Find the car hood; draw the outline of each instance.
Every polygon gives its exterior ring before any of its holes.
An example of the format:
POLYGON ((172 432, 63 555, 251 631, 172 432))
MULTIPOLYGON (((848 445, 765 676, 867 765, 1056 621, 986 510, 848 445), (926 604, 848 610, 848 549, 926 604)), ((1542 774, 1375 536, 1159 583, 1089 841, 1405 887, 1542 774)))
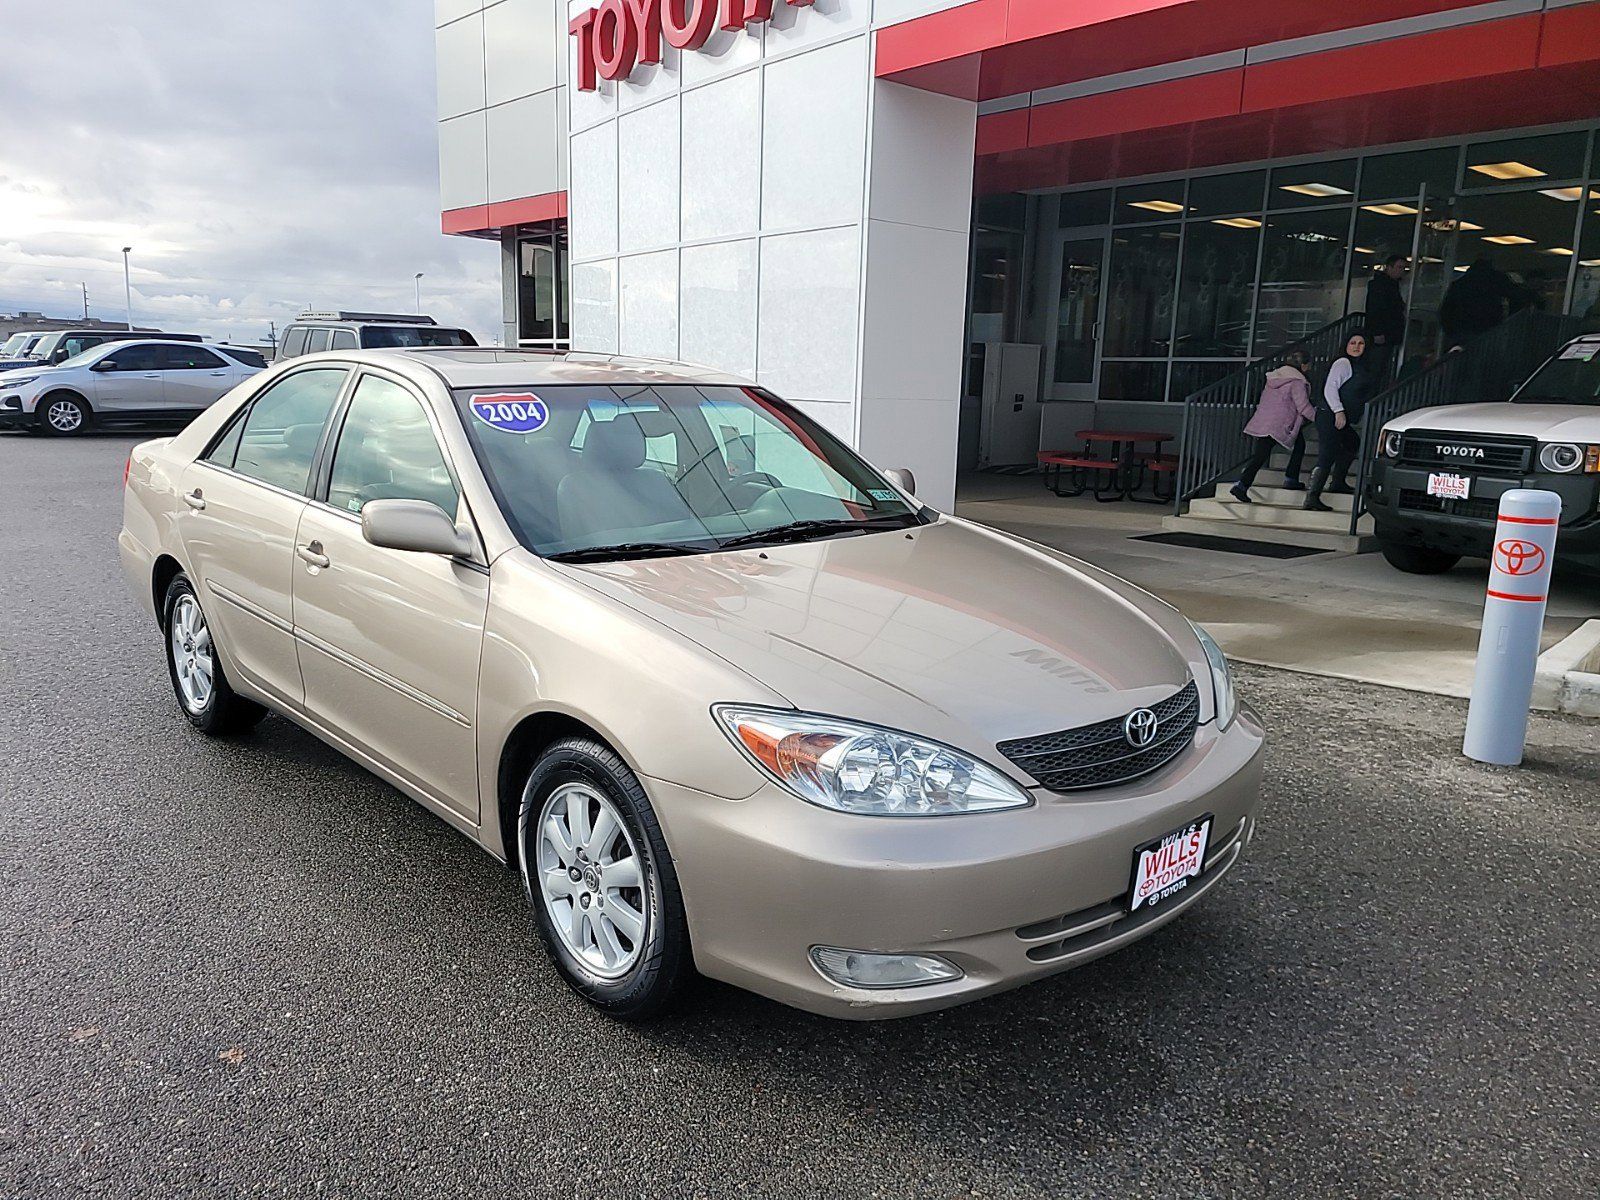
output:
POLYGON ((1388 428, 1399 431, 1430 431, 1497 434, 1535 438, 1542 441, 1600 441, 1600 407, 1581 405, 1501 402, 1459 405, 1419 410, 1401 417, 1390 423, 1388 428))
POLYGON ((1199 645, 1180 615, 1153 597, 1073 560, 962 521, 945 518, 923 527, 749 550, 568 567, 592 587, 715 652, 800 709, 866 720, 988 754, 997 741, 1092 723, 1168 697, 1204 669, 1199 645))

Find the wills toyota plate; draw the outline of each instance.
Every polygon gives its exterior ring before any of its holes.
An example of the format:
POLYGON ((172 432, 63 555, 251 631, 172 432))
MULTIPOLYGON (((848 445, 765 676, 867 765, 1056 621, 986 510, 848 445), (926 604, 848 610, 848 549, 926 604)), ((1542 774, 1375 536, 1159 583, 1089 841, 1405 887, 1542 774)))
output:
POLYGON ((1214 818, 1209 813, 1196 821, 1172 832, 1136 851, 1130 903, 1130 913, 1168 900, 1184 891, 1203 869, 1206 851, 1214 818))
POLYGON ((1471 477, 1450 473, 1430 473, 1427 483, 1427 495, 1440 498, 1462 500, 1470 498, 1471 484, 1471 477))

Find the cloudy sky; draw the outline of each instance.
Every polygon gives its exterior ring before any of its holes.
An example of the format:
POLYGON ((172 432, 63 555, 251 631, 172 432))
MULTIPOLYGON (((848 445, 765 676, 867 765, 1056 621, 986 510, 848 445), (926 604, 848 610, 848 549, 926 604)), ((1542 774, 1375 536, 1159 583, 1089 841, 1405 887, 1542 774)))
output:
POLYGON ((277 0, 269 4, 184 0, 56 0, 48 5, 23 5, 6 20, 4 66, 0 71, 0 313, 32 308, 63 318, 82 314, 80 283, 87 283, 91 315, 118 321, 125 315, 121 246, 131 245, 134 322, 244 341, 264 340, 270 320, 281 326, 305 305, 411 311, 415 272, 423 272, 423 308, 444 323, 466 325, 486 341, 499 332, 498 261, 494 244, 439 234, 432 0, 277 0))

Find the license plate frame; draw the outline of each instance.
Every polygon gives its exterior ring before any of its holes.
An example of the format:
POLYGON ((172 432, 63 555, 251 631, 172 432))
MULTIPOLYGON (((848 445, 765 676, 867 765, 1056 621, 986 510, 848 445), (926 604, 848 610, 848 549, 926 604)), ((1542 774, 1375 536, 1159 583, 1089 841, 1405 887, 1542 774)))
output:
POLYGON ((1207 812, 1169 832, 1135 847, 1132 858, 1128 911, 1131 915, 1160 904, 1187 891, 1203 874, 1206 855, 1215 825, 1214 814, 1207 812), (1170 842, 1188 837, 1191 833, 1198 833, 1198 841, 1193 850, 1172 866, 1150 872, 1153 881, 1177 870, 1178 874, 1157 886, 1146 886, 1144 866, 1146 858, 1170 842), (1141 895, 1142 886, 1146 893, 1141 895))
POLYGON ((1471 498, 1473 477, 1449 472, 1429 472, 1426 495, 1444 500, 1466 500, 1471 498))

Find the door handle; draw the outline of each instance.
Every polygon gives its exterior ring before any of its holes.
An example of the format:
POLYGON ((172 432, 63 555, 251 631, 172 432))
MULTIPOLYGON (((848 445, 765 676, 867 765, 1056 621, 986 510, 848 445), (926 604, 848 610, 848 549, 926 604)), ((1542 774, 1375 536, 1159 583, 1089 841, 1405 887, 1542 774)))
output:
POLYGON ((160 379, 160 374, 156 372, 142 374, 141 378, 148 379, 160 379))
POLYGON ((296 555, 309 565, 316 568, 327 568, 330 564, 330 560, 327 555, 323 553, 322 543, 318 540, 314 540, 308 544, 296 547, 296 555))
POLYGON ((225 370, 217 370, 209 373, 212 377, 223 377, 229 373, 225 370))
POLYGON ((193 492, 181 495, 183 500, 191 509, 197 510, 201 510, 205 509, 206 505, 201 489, 197 487, 193 492))

